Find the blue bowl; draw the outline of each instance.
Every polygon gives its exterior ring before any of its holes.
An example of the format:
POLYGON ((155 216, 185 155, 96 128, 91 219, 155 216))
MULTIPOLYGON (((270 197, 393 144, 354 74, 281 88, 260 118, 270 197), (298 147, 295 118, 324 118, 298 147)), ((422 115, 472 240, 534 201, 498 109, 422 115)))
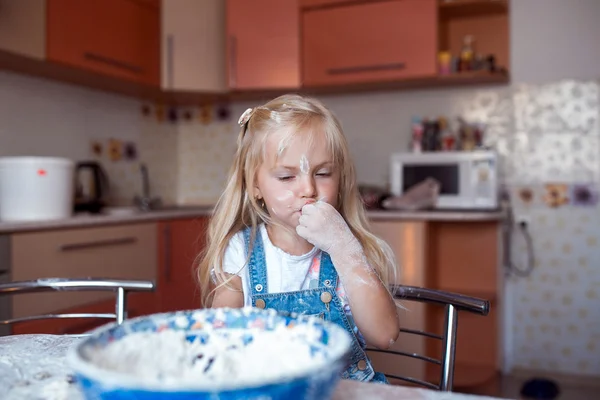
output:
POLYGON ((335 324, 324 321, 316 317, 297 315, 281 315, 272 310, 245 309, 215 309, 193 310, 151 315, 127 320, 121 325, 109 324, 92 331, 90 335, 68 352, 68 361, 86 399, 153 399, 188 400, 209 399, 213 400, 248 399, 317 399, 322 400, 330 398, 340 377, 347 364, 351 346, 351 339, 347 332, 335 324), (104 368, 95 364, 89 353, 99 352, 109 344, 135 332, 156 332, 166 330, 183 331, 189 341, 197 340, 204 345, 209 345, 212 335, 227 335, 232 332, 243 335, 257 333, 256 329, 270 331, 283 326, 292 329, 303 324, 312 333, 306 336, 306 343, 310 345, 312 354, 316 353, 326 361, 285 376, 267 379, 244 384, 236 381, 235 377, 217 383, 202 381, 182 384, 171 382, 167 383, 156 380, 148 381, 136 376, 104 368))

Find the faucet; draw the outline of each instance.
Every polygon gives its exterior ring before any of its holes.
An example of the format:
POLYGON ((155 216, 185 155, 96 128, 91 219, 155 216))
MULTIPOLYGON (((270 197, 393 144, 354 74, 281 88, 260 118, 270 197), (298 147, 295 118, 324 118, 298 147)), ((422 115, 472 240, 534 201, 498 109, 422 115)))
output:
POLYGON ((135 196, 134 203, 140 210, 145 211, 150 211, 160 206, 161 202, 159 197, 152 198, 150 194, 149 174, 147 166, 143 163, 140 164, 140 170, 142 182, 142 196, 135 196))

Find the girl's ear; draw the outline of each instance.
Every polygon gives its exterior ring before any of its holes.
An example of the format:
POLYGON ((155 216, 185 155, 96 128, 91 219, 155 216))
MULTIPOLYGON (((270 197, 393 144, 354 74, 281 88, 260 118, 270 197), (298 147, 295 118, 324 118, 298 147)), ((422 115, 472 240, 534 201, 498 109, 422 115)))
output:
POLYGON ((262 194, 258 186, 255 186, 253 196, 254 197, 259 200, 263 198, 262 194))

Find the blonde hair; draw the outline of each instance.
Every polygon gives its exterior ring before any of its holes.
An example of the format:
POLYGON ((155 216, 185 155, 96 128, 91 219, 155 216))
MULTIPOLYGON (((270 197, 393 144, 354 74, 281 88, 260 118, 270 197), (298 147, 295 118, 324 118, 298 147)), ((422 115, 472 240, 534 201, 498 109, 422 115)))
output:
POLYGON ((240 120, 242 127, 237 142, 237 149, 225 189, 217 203, 208 227, 206 248, 200 258, 197 276, 200 287, 203 306, 210 306, 216 288, 227 285, 232 277, 223 271, 223 257, 228 244, 234 235, 247 227, 251 228, 251 244, 261 223, 269 224, 273 223, 268 213, 253 195, 257 171, 264 161, 264 152, 266 141, 271 133, 289 127, 288 138, 299 132, 319 132, 325 135, 328 150, 332 153, 335 164, 341 166, 339 188, 338 210, 362 246, 369 265, 375 270, 386 287, 395 282, 396 271, 393 253, 387 244, 370 232, 363 204, 357 188, 355 170, 340 123, 330 110, 317 100, 296 95, 283 95, 245 113, 240 120))

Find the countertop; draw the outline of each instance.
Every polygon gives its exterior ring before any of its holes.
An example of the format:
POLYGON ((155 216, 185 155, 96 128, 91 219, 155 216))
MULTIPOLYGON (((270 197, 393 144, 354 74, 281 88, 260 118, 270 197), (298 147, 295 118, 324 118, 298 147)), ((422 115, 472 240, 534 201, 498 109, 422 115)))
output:
MULTIPOLYGON (((174 219, 196 218, 211 215, 214 206, 183 206, 148 212, 141 212, 128 208, 118 208, 110 209, 104 214, 77 214, 70 218, 57 220, 18 222, 0 221, 0 234, 5 234, 34 231, 80 228, 109 225, 138 223, 174 219)), ((403 211, 378 210, 368 210, 367 214, 368 218, 374 221, 452 221, 458 222, 499 221, 504 218, 505 213, 499 210, 487 211, 403 211)))
MULTIPOLYGON (((0 338, 0 396, 4 399, 25 399, 84 400, 76 384, 69 383, 69 377, 72 373, 66 361, 66 354, 72 346, 76 345, 80 338, 63 336, 47 335, 14 335, 0 338)), ((438 392, 424 389, 348 381, 342 380, 337 386, 332 400, 400 400, 404 399, 419 400, 493 400, 493 398, 446 392, 438 392)))

